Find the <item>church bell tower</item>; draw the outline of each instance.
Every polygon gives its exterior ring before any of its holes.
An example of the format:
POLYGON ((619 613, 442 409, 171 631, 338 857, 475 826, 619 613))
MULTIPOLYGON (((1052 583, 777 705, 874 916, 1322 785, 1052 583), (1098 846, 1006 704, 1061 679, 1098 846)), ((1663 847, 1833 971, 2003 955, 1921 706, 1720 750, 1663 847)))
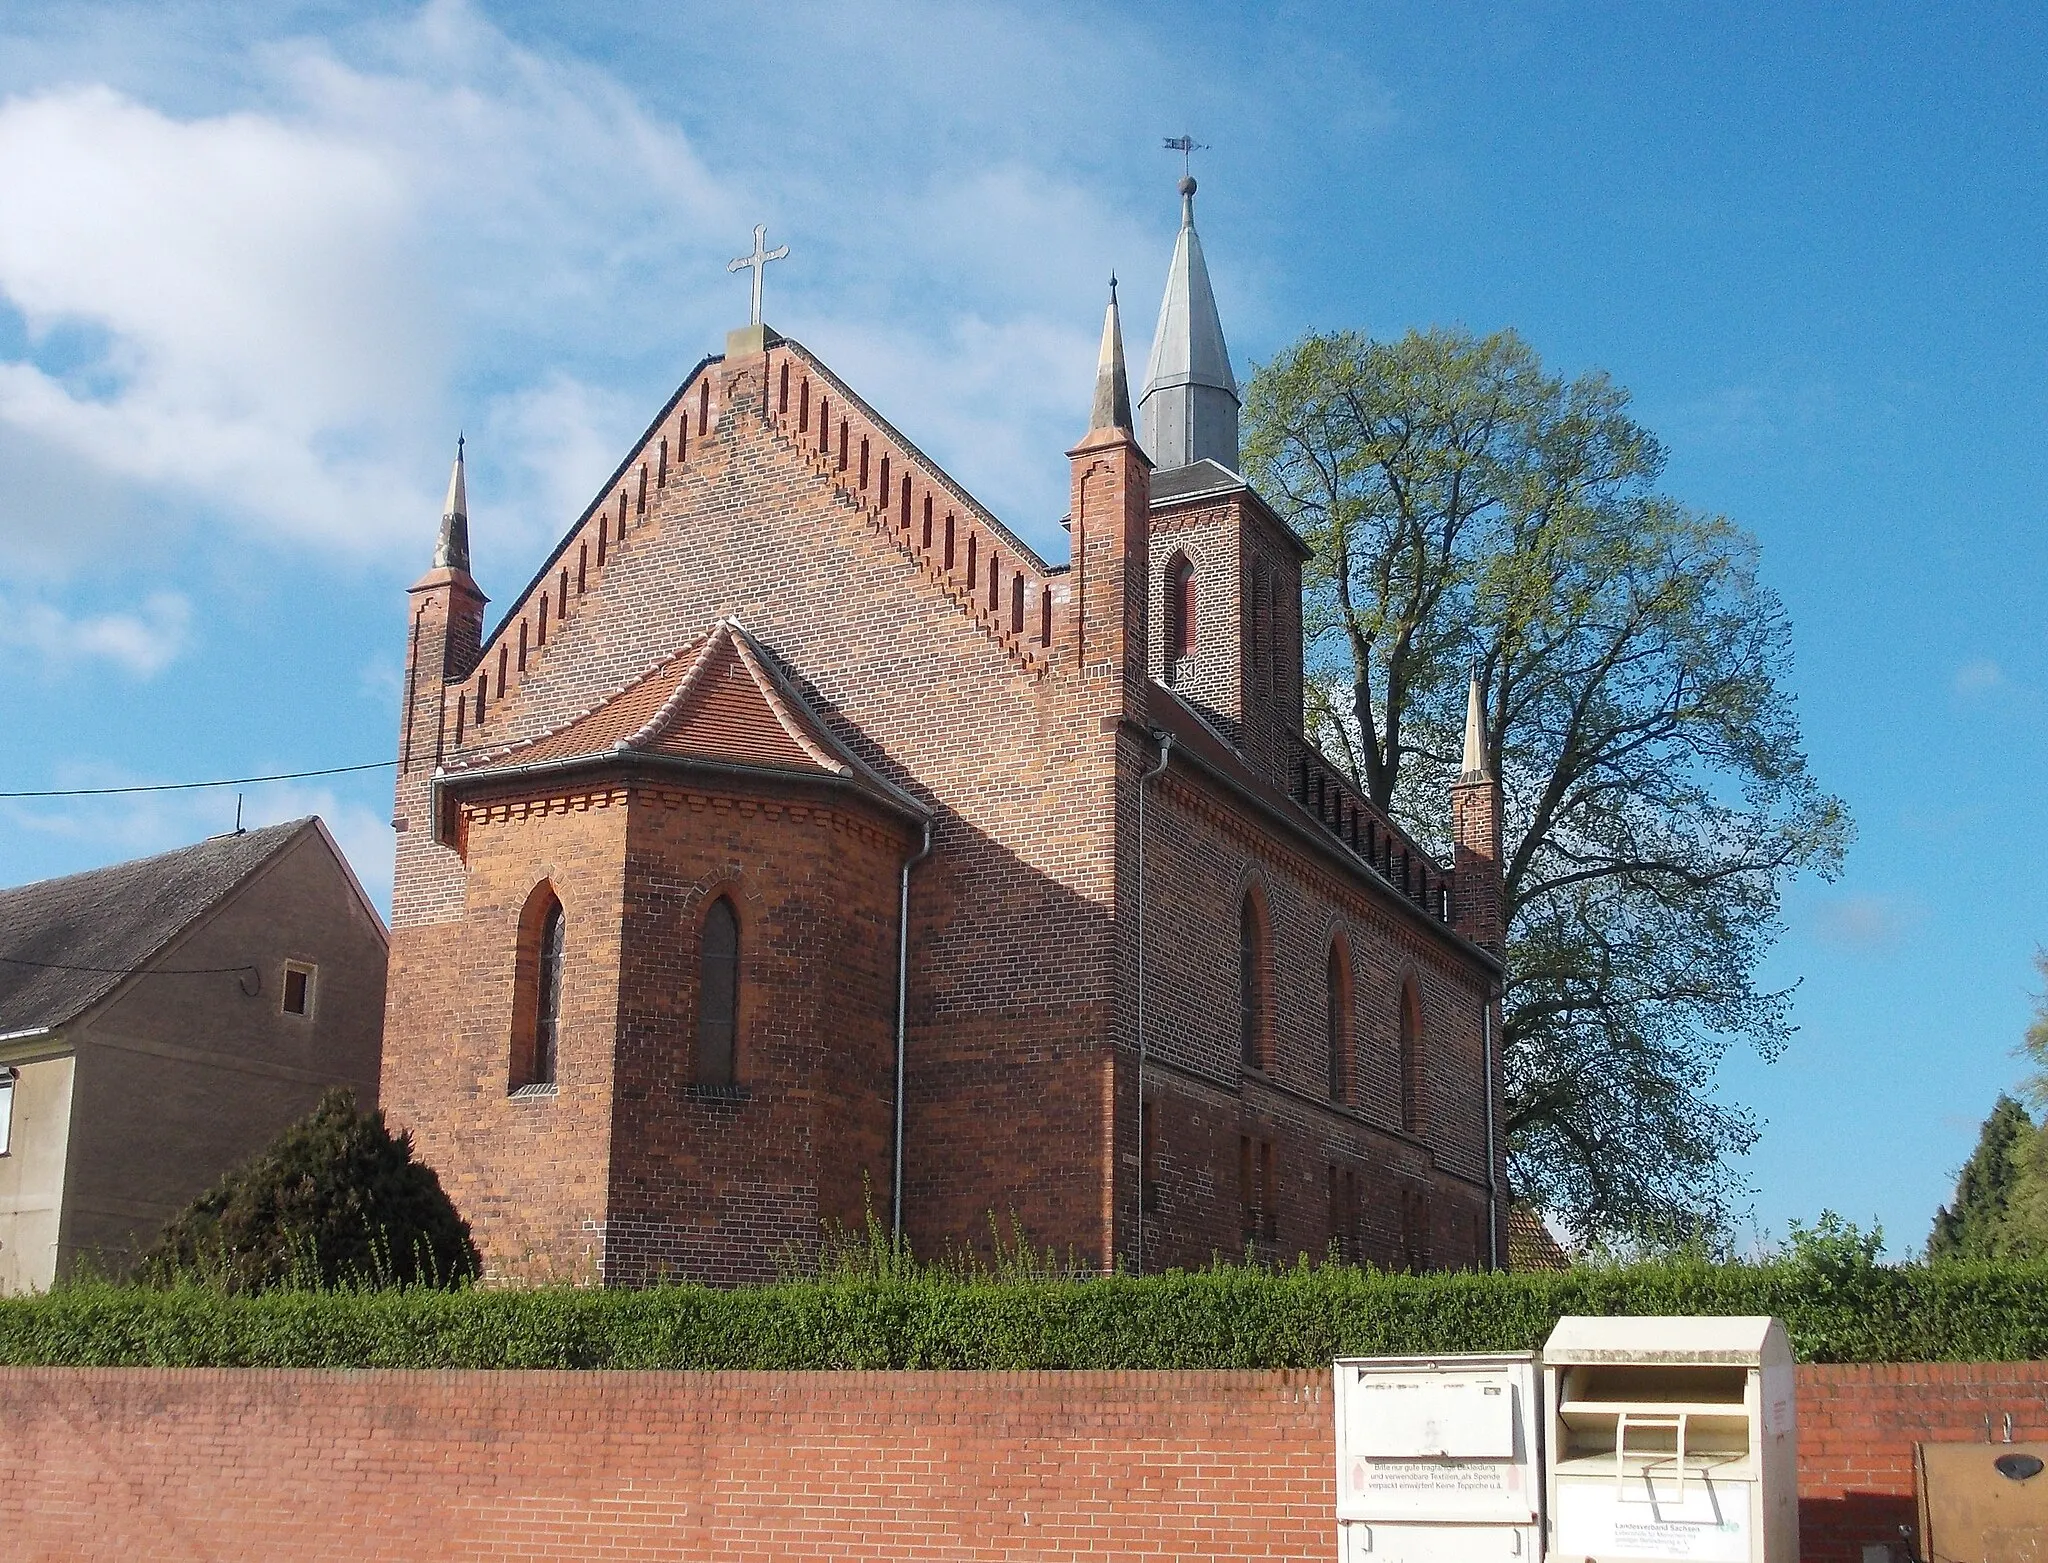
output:
POLYGON ((1231 472, 1238 471, 1240 399, 1193 215, 1196 181, 1190 176, 1180 181, 1181 221, 1140 400, 1140 443, 1157 470, 1168 472, 1208 458, 1231 472))

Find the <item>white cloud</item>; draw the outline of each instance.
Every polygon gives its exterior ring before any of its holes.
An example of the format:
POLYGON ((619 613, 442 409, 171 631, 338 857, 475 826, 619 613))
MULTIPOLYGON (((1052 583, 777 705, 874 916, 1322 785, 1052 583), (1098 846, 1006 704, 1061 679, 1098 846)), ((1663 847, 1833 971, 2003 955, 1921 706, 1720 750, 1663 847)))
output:
POLYGON ((539 560, 531 556, 568 528, 625 454, 623 440, 646 423, 653 409, 637 407, 621 393, 604 391, 563 372, 551 370, 533 384, 494 398, 486 409, 480 441, 470 465, 474 545, 479 569, 505 563, 510 574, 522 576, 539 560))
MULTIPOLYGON (((727 215, 725 199, 679 132, 650 120, 609 77, 519 51, 457 0, 441 0, 372 39, 372 66, 347 65, 321 44, 299 44, 260 52, 277 107, 179 119, 102 85, 62 88, 0 102, 0 299, 22 318, 28 351, 0 363, 0 431, 137 486, 221 509, 253 532, 363 552, 430 528, 456 380, 526 372, 535 346, 564 347, 597 316, 652 302, 620 278, 673 267, 694 234, 727 215)), ((38 527, 38 508, 0 499, 0 534, 38 527)))
POLYGON ((44 602, 16 602, 0 613, 0 644, 38 657, 52 669, 70 671, 89 663, 105 662, 141 678, 151 677, 175 660, 186 645, 190 620, 190 604, 179 593, 160 592, 149 595, 136 611, 103 613, 74 617, 44 602))
POLYGON ((1849 952, 1872 953, 1894 950, 1925 917, 1925 907, 1908 897, 1872 893, 1835 897, 1818 903, 1814 916, 1814 934, 1823 943, 1849 952))
POLYGON ((1997 661, 1987 658, 1979 658, 1967 662, 1957 669, 1952 680, 1952 690, 1958 696, 1967 697, 1985 694, 2004 685, 2007 679, 1997 661))
MULTIPOLYGON (((817 348, 899 426, 1042 548, 1059 554, 1065 449, 1084 418, 1104 281, 1113 266, 1125 276, 1129 359, 1142 366, 1175 220, 1171 161, 1156 148, 1160 105, 1204 109, 1182 89, 1205 75, 1137 23, 994 4, 951 6, 916 0, 879 29, 868 15, 809 2, 742 16, 706 12, 656 44, 657 16, 613 24, 686 71, 669 119, 597 65, 515 43, 468 0, 430 0, 418 10, 338 28, 329 37, 235 46, 260 24, 148 23, 138 11, 123 47, 81 22, 76 58, 39 67, 43 82, 119 79, 126 85, 44 86, 0 102, 0 342, 11 307, 27 328, 27 350, 0 353, 0 449, 39 474, 33 492, 0 493, 0 569, 55 574, 106 559, 108 538, 175 548, 178 519, 221 516, 250 536, 410 560, 425 550, 455 428, 472 431, 473 540, 480 566, 523 580, 523 563, 577 515, 669 386, 742 315, 745 285, 724 272, 756 220, 795 252, 770 278, 769 318, 817 348), (41 520, 75 475, 125 488, 74 540, 41 520), (182 25, 214 40, 197 54, 171 46, 182 25), (1123 149, 1152 148, 1139 185, 1123 149)), ((1286 76, 1300 61, 1252 61, 1249 68, 1286 76)))
POLYGON ((404 487, 350 451, 381 414, 381 387, 414 378, 398 245, 407 200, 399 179, 365 150, 246 114, 182 124, 97 86, 6 103, 0 119, 0 289, 25 318, 32 342, 48 347, 61 327, 89 327, 100 345, 82 364, 0 363, 0 420, 79 459, 148 485, 164 484, 224 502, 244 516, 341 538, 404 487))

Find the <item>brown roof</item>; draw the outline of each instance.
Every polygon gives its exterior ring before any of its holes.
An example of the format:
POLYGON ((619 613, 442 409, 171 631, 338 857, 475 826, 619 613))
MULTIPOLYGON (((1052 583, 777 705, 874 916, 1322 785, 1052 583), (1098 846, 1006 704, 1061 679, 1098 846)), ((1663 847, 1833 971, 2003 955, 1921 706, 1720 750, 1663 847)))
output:
POLYGON ((211 838, 191 846, 82 873, 0 890, 0 1034, 41 1030, 65 1024, 109 995, 125 978, 150 965, 185 928, 221 901, 316 822, 302 820, 211 838))
POLYGON ((901 811, 921 818, 927 811, 856 757, 806 704, 772 654, 734 621, 724 618, 705 635, 660 662, 595 707, 542 734, 453 761, 447 768, 449 780, 612 757, 653 757, 791 773, 851 782, 901 811))
POLYGON ((1509 1269, 1517 1272, 1569 1270, 1571 1261, 1566 1252, 1551 1234, 1538 1211, 1526 1202, 1515 1202, 1510 1206, 1507 1222, 1509 1269))

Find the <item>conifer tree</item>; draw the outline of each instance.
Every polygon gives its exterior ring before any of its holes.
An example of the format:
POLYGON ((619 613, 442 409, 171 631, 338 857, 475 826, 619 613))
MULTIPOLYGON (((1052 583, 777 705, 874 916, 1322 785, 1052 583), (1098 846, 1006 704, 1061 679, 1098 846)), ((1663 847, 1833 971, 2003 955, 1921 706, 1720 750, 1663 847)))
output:
POLYGON ((1960 1172, 1953 1202, 1938 1209, 1926 1249, 1928 1260, 1990 1257, 2009 1251, 2015 1234, 2008 1231, 2025 1152, 2039 1134, 2022 1104, 2003 1092, 1983 1125, 1977 1147, 1960 1172))
POLYGON ((140 1267, 141 1278, 161 1285, 196 1276, 240 1293, 285 1286, 456 1284, 475 1276, 480 1266, 468 1224, 459 1216, 432 1169, 414 1160, 409 1134, 390 1132, 381 1110, 360 1111, 351 1092, 339 1087, 327 1091, 311 1115, 287 1127, 271 1146, 229 1173, 169 1224, 140 1267))

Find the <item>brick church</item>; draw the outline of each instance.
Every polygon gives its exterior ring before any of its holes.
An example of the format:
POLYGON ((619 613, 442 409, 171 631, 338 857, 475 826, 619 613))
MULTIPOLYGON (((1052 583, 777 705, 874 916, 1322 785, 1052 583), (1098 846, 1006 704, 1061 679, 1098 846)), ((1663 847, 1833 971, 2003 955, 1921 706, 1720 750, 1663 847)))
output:
POLYGON ((1238 392, 1194 223, 1192 179, 1135 417, 1112 288, 1091 415, 1072 449, 1068 558, 1044 560, 804 346, 756 322, 697 365, 492 629, 472 574, 460 453, 432 567, 410 591, 395 819, 399 838, 381 1098, 469 1218, 493 1276, 621 1283, 763 1280, 829 1223, 896 1222, 922 1255, 1011 1229, 1092 1267, 1155 1270, 1233 1256, 1339 1255, 1408 1268, 1484 1266, 1500 1256, 1505 1214, 1491 1008, 1501 972, 1500 792, 1474 727, 1450 798, 1456 861, 1439 865, 1303 738, 1302 544, 1238 474, 1238 392))

